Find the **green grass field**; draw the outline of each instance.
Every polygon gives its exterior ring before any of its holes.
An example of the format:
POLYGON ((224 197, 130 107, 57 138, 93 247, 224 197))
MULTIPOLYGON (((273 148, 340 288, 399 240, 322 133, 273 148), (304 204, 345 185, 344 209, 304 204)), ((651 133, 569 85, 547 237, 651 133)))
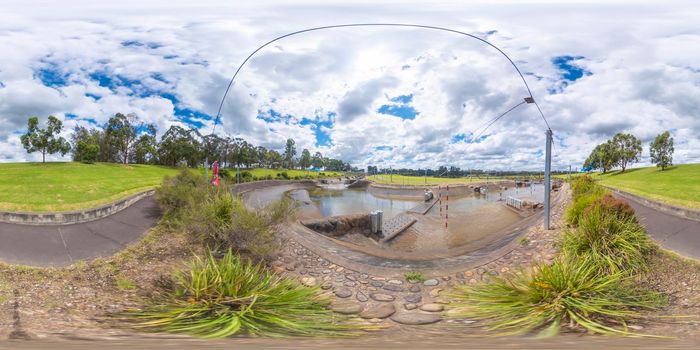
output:
MULTIPOLYGON (((319 173, 314 171, 301 170, 293 169, 275 169, 257 168, 252 169, 241 169, 241 171, 249 171, 254 176, 260 178, 270 175, 273 179, 279 173, 286 172, 291 179, 297 176, 301 177, 308 176, 312 178, 316 178, 319 177, 319 173)), ((341 176, 344 174, 341 172, 337 172, 327 171, 323 173, 328 177, 334 177, 341 176)), ((232 175, 236 174, 235 173, 235 169, 230 169, 232 175)))
POLYGON ((33 212, 64 211, 89 208, 113 202, 138 192, 153 188, 160 185, 165 175, 176 175, 178 170, 173 168, 145 165, 128 165, 102 163, 94 164, 87 164, 67 162, 53 162, 45 164, 35 163, 10 163, 0 164, 0 211, 29 211, 33 212))
POLYGON ((652 167, 628 169, 623 173, 616 171, 603 175, 599 173, 593 174, 593 178, 600 181, 602 185, 618 188, 625 191, 669 204, 696 209, 700 209, 700 164, 684 164, 670 167, 665 171, 661 171, 660 168, 652 167))
POLYGON ((423 185, 436 185, 459 184, 482 182, 486 182, 486 181, 516 178, 522 179, 524 177, 503 176, 499 177, 495 176, 479 176, 455 178, 432 177, 412 176, 406 176, 394 174, 395 175, 372 175, 367 178, 377 183, 385 184, 406 185, 414 185, 418 186, 423 185))

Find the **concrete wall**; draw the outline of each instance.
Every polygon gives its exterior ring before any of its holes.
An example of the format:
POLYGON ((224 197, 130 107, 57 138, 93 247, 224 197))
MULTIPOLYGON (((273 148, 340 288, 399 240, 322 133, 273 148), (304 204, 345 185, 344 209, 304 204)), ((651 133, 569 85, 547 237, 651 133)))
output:
POLYGON ((637 195, 614 188, 608 187, 612 191, 619 194, 623 197, 637 202, 643 205, 665 213, 696 221, 700 221, 700 211, 675 206, 654 201, 637 195))
MULTIPOLYGON (((423 198, 423 195, 426 188, 431 189, 436 196, 439 189, 444 195, 446 192, 446 185, 435 186, 391 185, 372 183, 369 187, 370 193, 380 196, 400 196, 410 198, 423 198)), ((449 185, 449 195, 454 196, 460 196, 473 194, 475 187, 487 186, 485 183, 471 183, 469 184, 463 184, 449 185)), ((489 182, 488 185, 489 189, 495 189, 501 186, 515 186, 514 182, 510 180, 502 180, 497 182, 489 182)))
POLYGON ((265 188, 275 186, 290 184, 299 184, 304 185, 315 186, 318 184, 313 180, 263 180, 261 181, 257 181, 238 184, 233 186, 232 192, 236 195, 240 195, 251 191, 265 188))
POLYGON ((57 225, 78 223, 96 220, 111 215, 124 209, 143 198, 154 194, 156 190, 149 190, 131 196, 122 200, 104 206, 78 211, 71 211, 51 213, 13 212, 0 212, 0 222, 34 225, 57 225))

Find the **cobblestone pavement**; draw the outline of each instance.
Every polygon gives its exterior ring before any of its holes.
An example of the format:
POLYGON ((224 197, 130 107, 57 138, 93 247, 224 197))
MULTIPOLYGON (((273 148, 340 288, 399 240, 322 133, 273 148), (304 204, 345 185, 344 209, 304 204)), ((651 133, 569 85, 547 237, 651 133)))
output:
POLYGON ((398 271, 393 275, 376 276, 364 271, 353 270, 335 263, 329 258, 320 257, 297 242, 291 239, 287 242, 279 259, 274 262, 273 266, 278 273, 297 278, 304 284, 310 286, 318 286, 334 296, 333 309, 341 313, 356 315, 370 322, 389 326, 398 324, 415 325, 436 323, 443 320, 443 313, 448 303, 443 294, 457 284, 486 282, 493 277, 521 270, 527 270, 538 261, 551 262, 557 253, 556 243, 562 224, 563 209, 567 206, 570 197, 566 192, 563 200, 554 208, 552 217, 553 229, 548 231, 543 229, 541 220, 531 227, 515 248, 500 257, 496 256, 489 263, 467 270, 449 274, 439 274, 434 271, 421 283, 410 283, 402 274, 409 271, 398 271))

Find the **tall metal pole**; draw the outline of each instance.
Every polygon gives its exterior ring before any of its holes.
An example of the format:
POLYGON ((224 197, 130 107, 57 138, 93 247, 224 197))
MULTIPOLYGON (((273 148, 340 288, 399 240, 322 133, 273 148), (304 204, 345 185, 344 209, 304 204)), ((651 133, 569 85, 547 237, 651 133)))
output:
POLYGON ((548 129, 546 132, 546 159, 545 163, 544 186, 544 229, 549 231, 550 227, 550 212, 551 176, 551 157, 552 135, 552 130, 548 129))

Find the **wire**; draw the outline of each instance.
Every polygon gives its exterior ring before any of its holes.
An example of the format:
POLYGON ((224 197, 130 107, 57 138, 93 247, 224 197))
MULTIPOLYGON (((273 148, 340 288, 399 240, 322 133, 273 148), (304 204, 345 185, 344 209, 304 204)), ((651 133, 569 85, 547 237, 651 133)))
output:
POLYGON ((230 81, 226 89, 219 106, 212 131, 214 133, 221 117, 221 111, 226 98, 236 78, 246 63, 258 52, 265 47, 272 43, 287 37, 303 33, 314 31, 337 28, 354 27, 378 27, 382 26, 399 27, 406 27, 428 29, 449 32, 466 36, 482 42, 494 48, 508 60, 521 78, 527 90, 529 96, 536 105, 539 112, 548 129, 550 129, 549 125, 544 115, 534 99, 530 88, 520 70, 511 58, 501 49, 495 45, 484 39, 469 33, 447 28, 435 26, 403 23, 354 23, 350 24, 346 24, 332 25, 316 27, 300 30, 279 36, 265 43, 250 53, 242 63, 238 67, 230 81))
MULTIPOLYGON (((522 105, 526 103, 526 101, 521 101, 521 102, 512 107, 505 112, 489 121, 488 124, 477 137, 472 137, 471 139, 472 141, 477 140, 481 137, 486 130, 501 118, 510 112, 522 105)), ((483 124, 482 126, 476 129, 475 132, 477 131, 483 127, 483 124)))

